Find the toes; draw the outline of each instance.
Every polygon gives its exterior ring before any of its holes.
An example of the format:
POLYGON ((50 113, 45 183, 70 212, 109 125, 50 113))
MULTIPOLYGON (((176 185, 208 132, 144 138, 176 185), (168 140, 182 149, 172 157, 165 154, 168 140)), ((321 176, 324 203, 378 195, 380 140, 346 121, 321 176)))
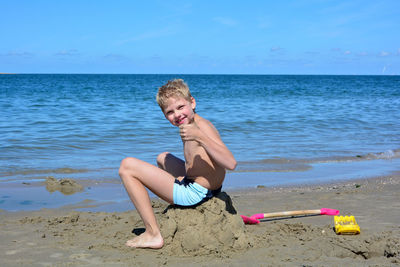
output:
POLYGON ((162 247, 163 247, 164 242, 162 237, 161 236, 157 237, 150 237, 144 234, 141 235, 133 239, 129 240, 125 243, 126 245, 127 246, 133 248, 149 248, 158 249, 162 247))
POLYGON ((139 246, 138 241, 134 239, 130 240, 129 240, 124 244, 129 247, 133 247, 134 248, 139 246))

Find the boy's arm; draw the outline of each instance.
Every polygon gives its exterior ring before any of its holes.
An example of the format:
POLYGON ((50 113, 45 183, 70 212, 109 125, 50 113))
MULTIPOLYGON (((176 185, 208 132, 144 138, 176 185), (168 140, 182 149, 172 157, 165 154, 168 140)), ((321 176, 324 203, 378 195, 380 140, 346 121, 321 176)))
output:
POLYGON ((180 128, 180 133, 183 141, 196 141, 200 143, 204 148, 209 155, 217 164, 226 169, 232 170, 236 168, 237 163, 233 155, 223 142, 214 126, 210 122, 202 120, 204 121, 198 123, 194 122, 189 124, 182 125, 180 128))

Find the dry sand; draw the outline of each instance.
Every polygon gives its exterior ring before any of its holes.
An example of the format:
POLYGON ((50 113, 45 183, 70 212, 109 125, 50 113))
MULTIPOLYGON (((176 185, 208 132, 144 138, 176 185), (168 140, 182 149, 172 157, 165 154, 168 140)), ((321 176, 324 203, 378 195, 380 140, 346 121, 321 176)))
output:
POLYGON ((40 266, 161 266, 238 266, 244 264, 251 266, 400 266, 400 175, 334 184, 297 187, 271 188, 262 188, 239 192, 222 193, 216 198, 194 208, 186 209, 167 205, 157 200, 152 202, 165 239, 165 247, 159 250, 129 248, 124 245, 125 241, 142 232, 143 225, 136 211, 107 213, 103 212, 79 212, 70 207, 55 210, 45 209, 33 212, 0 212, 0 266, 19 266, 23 265, 40 266), (342 215, 354 215, 361 228, 361 234, 349 236, 336 235, 333 229, 333 216, 314 216, 268 220, 264 220, 258 225, 243 225, 239 214, 250 215, 255 213, 318 208, 328 208, 339 209, 342 215))

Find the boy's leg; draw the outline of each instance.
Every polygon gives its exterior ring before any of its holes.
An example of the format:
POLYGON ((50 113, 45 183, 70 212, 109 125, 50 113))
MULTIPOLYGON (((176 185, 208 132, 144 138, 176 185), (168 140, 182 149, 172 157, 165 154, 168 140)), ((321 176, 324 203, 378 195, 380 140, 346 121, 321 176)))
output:
POLYGON ((176 178, 185 176, 186 175, 185 162, 179 158, 168 152, 164 152, 164 153, 159 154, 157 158, 157 165, 162 169, 166 171, 172 175, 176 178))
POLYGON ((127 246, 138 247, 142 247, 159 248, 163 246, 163 241, 151 204, 149 196, 145 187, 149 188, 154 193, 169 203, 173 203, 173 186, 175 178, 170 174, 163 170, 146 162, 133 158, 126 158, 121 163, 119 171, 120 176, 131 200, 135 206, 145 225, 146 231, 141 235, 127 242, 127 246))

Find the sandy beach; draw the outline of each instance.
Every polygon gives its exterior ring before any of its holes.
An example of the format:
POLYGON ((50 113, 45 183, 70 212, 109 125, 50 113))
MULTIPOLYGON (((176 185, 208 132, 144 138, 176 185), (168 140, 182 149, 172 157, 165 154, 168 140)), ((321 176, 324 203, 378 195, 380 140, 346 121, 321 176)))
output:
POLYGON ((154 199, 153 205, 165 239, 165 245, 161 250, 139 249, 132 249, 125 246, 125 241, 143 232, 143 225, 136 211, 120 212, 88 212, 76 211, 74 206, 25 212, 0 211, 0 266, 7 266, 154 266, 239 266, 244 264, 257 266, 400 266, 400 174, 391 176, 329 184, 306 186, 273 188, 265 187, 240 191, 229 191, 195 208, 185 209, 169 206, 164 202, 154 199), (342 215, 354 215, 361 229, 361 235, 337 235, 334 231, 333 216, 316 216, 263 220, 257 225, 244 225, 239 214, 249 216, 256 213, 321 208, 339 209, 342 215))

